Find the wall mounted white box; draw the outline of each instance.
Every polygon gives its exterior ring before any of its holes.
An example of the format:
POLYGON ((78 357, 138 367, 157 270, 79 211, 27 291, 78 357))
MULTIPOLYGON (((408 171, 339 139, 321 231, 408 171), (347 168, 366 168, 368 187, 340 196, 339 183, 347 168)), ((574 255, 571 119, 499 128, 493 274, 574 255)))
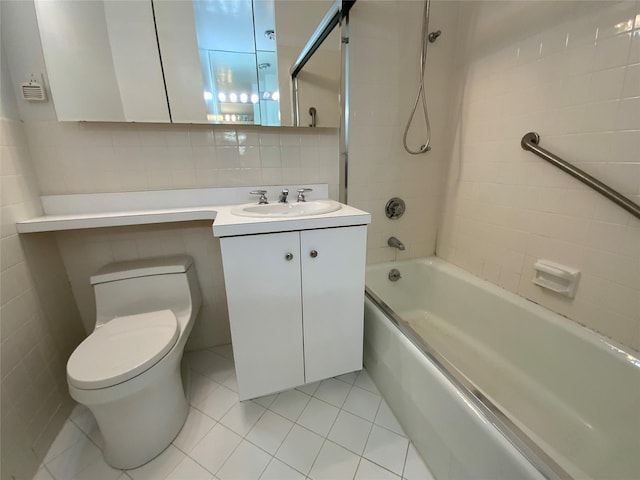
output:
POLYGON ((546 260, 537 260, 534 265, 535 275, 533 282, 537 285, 570 298, 574 298, 580 276, 580 271, 571 267, 569 267, 546 260))

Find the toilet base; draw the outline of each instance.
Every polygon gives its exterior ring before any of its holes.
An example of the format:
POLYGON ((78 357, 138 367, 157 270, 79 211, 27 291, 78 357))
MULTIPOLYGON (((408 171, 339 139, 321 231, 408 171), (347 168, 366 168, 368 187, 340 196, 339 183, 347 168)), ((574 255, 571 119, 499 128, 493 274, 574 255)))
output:
POLYGON ((168 447, 180 431, 186 420, 189 408, 184 392, 178 361, 173 369, 134 394, 108 403, 86 405, 94 415, 103 437, 105 461, 114 468, 123 469, 130 469, 138 467, 152 460, 168 447))

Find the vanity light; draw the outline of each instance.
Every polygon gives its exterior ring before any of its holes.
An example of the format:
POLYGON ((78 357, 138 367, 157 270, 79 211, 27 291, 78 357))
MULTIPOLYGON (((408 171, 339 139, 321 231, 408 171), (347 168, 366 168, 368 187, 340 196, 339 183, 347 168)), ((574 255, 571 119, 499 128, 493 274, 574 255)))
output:
POLYGON ((237 94, 233 93, 230 93, 229 96, 229 100, 234 103, 237 102, 238 99, 237 94))
POLYGON ((259 99, 259 96, 256 94, 252 94, 251 97, 251 103, 255 104, 258 103, 259 99))
POLYGON ((231 121, 235 122, 236 120, 237 122, 237 118, 235 114, 231 115, 231 121))
POLYGON ((241 93, 240 96, 240 101, 243 103, 247 103, 248 99, 248 95, 245 93, 241 93))
POLYGON ((213 94, 211 92, 205 91, 204 92, 204 100, 207 101, 211 101, 213 98, 213 94))
POLYGON ((229 114, 226 114, 224 117, 225 121, 230 121, 231 118, 229 114))
POLYGON ((274 91, 271 96, 272 100, 277 101, 279 100, 279 91, 274 91))
POLYGON ((221 92, 219 93, 218 94, 218 98, 220 102, 226 102, 227 98, 225 94, 226 93, 221 92))

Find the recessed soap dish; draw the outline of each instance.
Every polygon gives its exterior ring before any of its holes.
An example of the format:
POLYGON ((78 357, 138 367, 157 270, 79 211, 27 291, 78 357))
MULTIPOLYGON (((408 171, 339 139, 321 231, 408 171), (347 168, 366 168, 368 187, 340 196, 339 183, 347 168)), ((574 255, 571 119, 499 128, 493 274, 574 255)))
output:
POLYGON ((569 267, 546 260, 539 260, 534 263, 535 276, 533 280, 535 284, 552 291, 570 298, 574 298, 580 276, 580 271, 571 267, 569 267))

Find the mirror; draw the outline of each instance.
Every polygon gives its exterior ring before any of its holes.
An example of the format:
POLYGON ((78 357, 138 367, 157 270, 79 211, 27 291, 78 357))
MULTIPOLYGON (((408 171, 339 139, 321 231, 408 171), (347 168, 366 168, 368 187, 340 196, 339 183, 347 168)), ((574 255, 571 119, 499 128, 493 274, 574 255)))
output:
MULTIPOLYGON (((118 121, 263 125, 270 126, 293 126, 290 67, 335 0, 135 0, 124 2, 105 0, 34 0, 36 9, 51 93, 60 121, 118 121)), ((299 76, 300 91, 301 127, 313 124, 309 111, 314 111, 315 125, 337 127, 339 123, 340 34, 335 33, 315 55, 299 76)))

